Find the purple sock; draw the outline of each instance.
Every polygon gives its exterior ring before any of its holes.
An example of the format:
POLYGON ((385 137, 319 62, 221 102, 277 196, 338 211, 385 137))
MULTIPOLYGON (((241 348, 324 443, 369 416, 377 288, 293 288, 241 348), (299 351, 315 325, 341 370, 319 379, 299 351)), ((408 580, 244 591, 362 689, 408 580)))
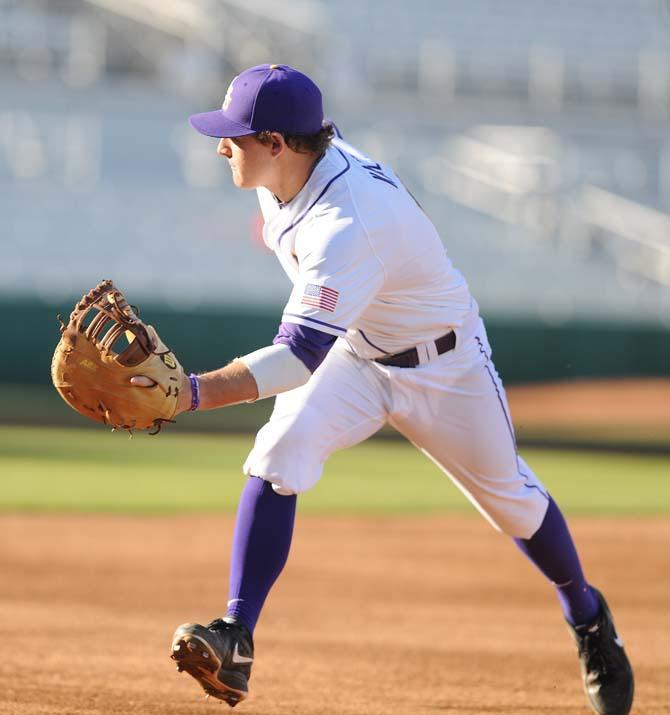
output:
POLYGON ((274 492, 270 483, 253 476, 247 480, 239 502, 233 541, 229 587, 229 598, 227 616, 233 616, 244 623, 253 634, 254 629, 267 595, 286 563, 291 545, 297 497, 279 495, 274 492))
POLYGON ((513 539, 519 548, 554 585, 565 617, 573 625, 580 625, 590 623, 597 617, 600 609, 599 602, 592 589, 585 580, 577 553, 565 520, 554 500, 550 498, 548 510, 538 531, 529 539, 513 539))

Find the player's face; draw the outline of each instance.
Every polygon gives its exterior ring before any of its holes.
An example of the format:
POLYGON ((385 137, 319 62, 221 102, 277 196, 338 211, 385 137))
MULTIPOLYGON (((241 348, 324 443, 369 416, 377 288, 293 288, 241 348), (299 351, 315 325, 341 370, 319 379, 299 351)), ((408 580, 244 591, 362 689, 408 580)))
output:
POLYGON ((270 151, 268 147, 260 142, 255 136, 242 136, 235 138, 221 138, 217 150, 218 154, 227 158, 231 169, 233 181, 236 187, 250 189, 266 185, 270 168, 270 151))

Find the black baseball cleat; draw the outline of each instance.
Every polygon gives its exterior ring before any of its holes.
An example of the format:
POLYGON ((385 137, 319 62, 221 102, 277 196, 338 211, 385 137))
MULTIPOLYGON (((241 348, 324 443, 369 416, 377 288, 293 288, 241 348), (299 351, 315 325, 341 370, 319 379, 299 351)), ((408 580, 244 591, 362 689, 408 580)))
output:
POLYGON ((601 605, 601 610, 598 617, 593 623, 576 627, 568 624, 578 649, 584 688, 589 704, 598 715, 628 715, 632 707, 634 691, 634 678, 632 669, 614 625, 611 613, 603 596, 597 589, 593 589, 601 605))
POLYGON ((177 671, 185 671, 197 680, 208 695, 219 699, 234 707, 248 696, 248 681, 250 676, 254 650, 252 637, 247 627, 233 619, 216 619, 205 627, 199 624, 187 623, 178 627, 173 635, 171 658, 177 662, 177 671))

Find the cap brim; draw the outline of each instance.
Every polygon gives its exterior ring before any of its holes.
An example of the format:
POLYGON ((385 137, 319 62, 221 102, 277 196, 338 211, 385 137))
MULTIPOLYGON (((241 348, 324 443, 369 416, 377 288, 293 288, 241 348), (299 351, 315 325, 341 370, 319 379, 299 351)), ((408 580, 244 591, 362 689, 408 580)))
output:
POLYGON ((212 111, 196 114, 190 116, 189 121, 193 128, 203 135, 218 138, 227 138, 255 134, 256 130, 247 127, 226 117, 221 109, 212 111))

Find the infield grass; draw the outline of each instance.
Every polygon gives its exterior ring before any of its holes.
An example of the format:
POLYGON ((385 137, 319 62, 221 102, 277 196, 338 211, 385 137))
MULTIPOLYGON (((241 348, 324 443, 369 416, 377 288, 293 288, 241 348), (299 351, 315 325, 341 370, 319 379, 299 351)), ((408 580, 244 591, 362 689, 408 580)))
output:
MULTIPOLYGON (((167 432, 153 438, 141 433, 131 439, 124 433, 111 434, 106 430, 0 427, 0 511, 60 511, 142 513, 170 513, 233 510, 244 481, 240 468, 253 442, 253 436, 180 434, 167 432)), ((374 440, 333 455, 325 467, 324 476, 316 488, 301 497, 300 508, 303 512, 334 513, 415 513, 441 511, 475 512, 458 489, 430 461, 410 445, 402 441, 374 440)), ((670 457, 527 449, 523 455, 567 512, 596 514, 662 514, 670 512, 670 457)))
MULTIPOLYGON (((60 511, 142 513, 168 513, 234 510, 244 479, 240 468, 253 442, 253 436, 180 434, 167 432, 153 438, 141 433, 131 439, 124 433, 111 434, 106 430, 0 427, 0 511, 60 511)), ((416 513, 442 511, 475 512, 458 489, 429 460, 410 445, 402 441, 374 440, 334 455, 327 464, 320 484, 299 499, 302 512, 332 513, 416 513)), ((646 456, 530 449, 521 452, 567 512, 597 514, 665 514, 670 512, 670 457, 646 456)))

